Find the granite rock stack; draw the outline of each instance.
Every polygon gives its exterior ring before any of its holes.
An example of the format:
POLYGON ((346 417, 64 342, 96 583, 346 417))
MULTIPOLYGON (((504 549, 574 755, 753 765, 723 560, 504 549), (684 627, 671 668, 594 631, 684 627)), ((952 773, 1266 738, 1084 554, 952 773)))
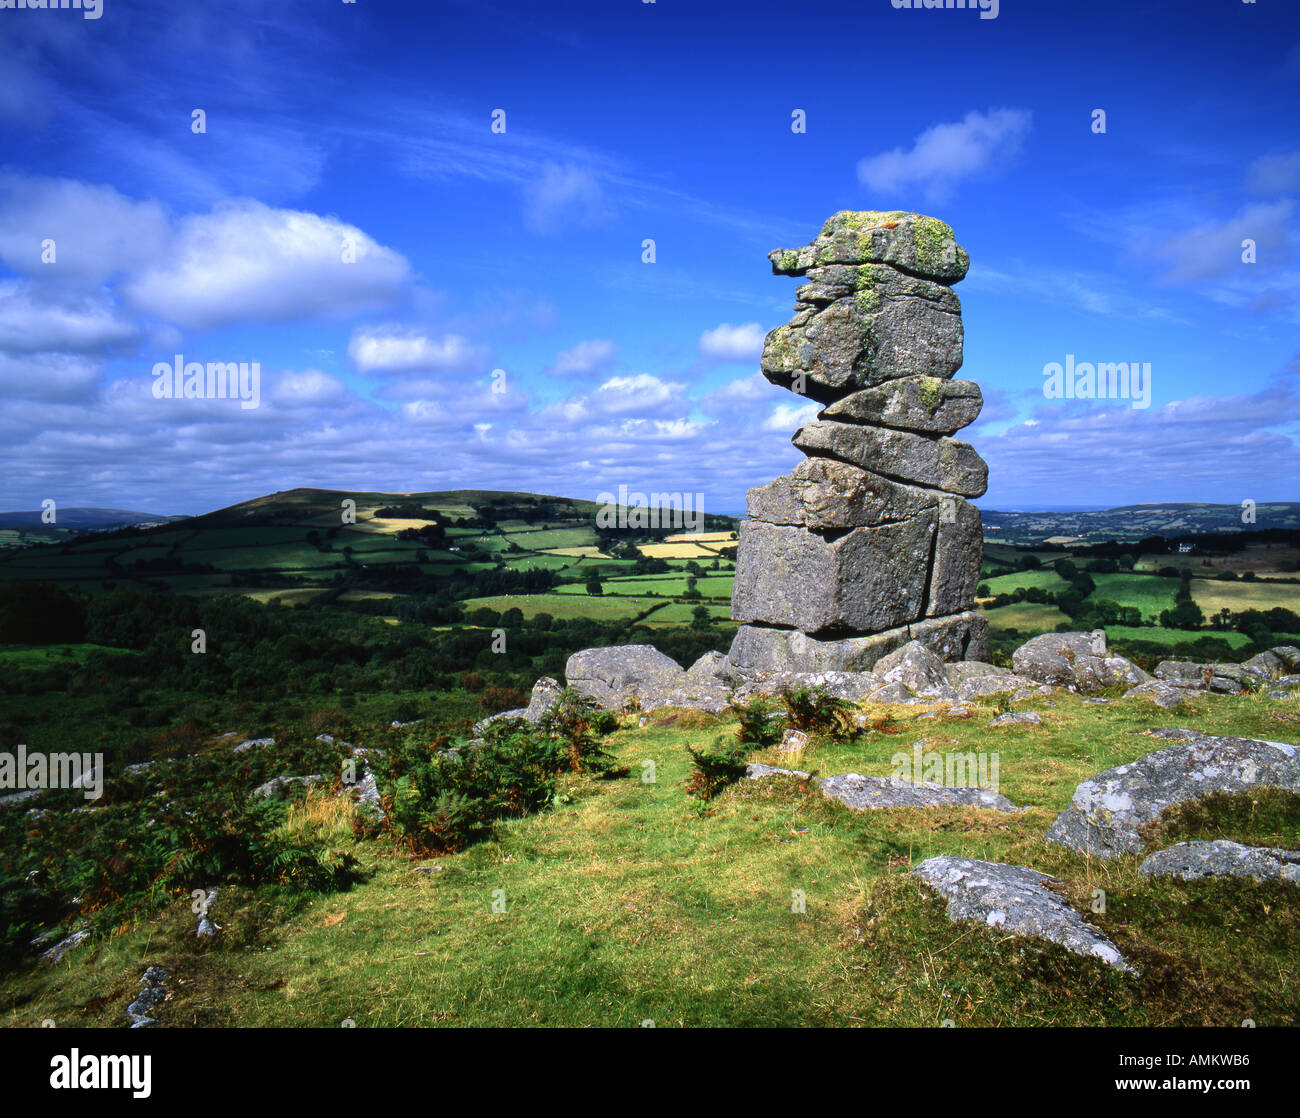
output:
POLYGON ((978 416, 983 399, 976 383, 952 379, 962 363, 963 330, 959 300, 950 286, 965 276, 970 261, 945 222, 909 212, 843 212, 833 215, 810 246, 770 253, 774 274, 803 277, 792 319, 767 336, 760 366, 767 379, 825 405, 815 420, 796 431, 792 442, 809 456, 791 472, 747 493, 747 518, 741 523, 731 616, 742 623, 729 654, 731 668, 745 675, 768 671, 862 671, 908 641, 918 640, 943 660, 987 659, 987 622, 971 609, 983 554, 980 512, 967 500, 985 493, 988 467, 970 445, 951 436, 978 416))

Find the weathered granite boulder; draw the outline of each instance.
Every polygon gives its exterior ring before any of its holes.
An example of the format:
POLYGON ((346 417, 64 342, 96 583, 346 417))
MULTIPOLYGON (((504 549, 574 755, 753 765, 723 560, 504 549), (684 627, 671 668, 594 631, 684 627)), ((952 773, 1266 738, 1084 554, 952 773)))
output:
POLYGON ((904 807, 919 807, 934 808, 966 806, 1011 813, 1021 810, 1004 796, 989 789, 971 786, 951 787, 931 782, 916 782, 895 777, 864 776, 856 773, 846 773, 823 779, 819 782, 825 797, 840 801, 854 810, 875 810, 904 807))
POLYGON ((521 717, 534 722, 540 720, 560 696, 562 689, 558 681, 550 677, 541 677, 533 685, 530 696, 530 700, 521 717))
POLYGON ((958 297, 946 286, 904 274, 886 266, 867 264, 854 269, 854 293, 821 304, 832 288, 800 289, 795 319, 767 334, 759 366, 770 382, 790 388, 798 378, 804 395, 829 403, 845 394, 898 378, 917 376, 949 379, 962 365, 963 331, 958 297))
POLYGON ((1079 955, 1096 958, 1127 973, 1134 971, 1112 942, 1074 910, 1062 897, 1047 887, 1058 880, 1026 867, 942 855, 919 864, 911 873, 945 899, 950 920, 974 922, 1010 935, 1036 938, 1054 942, 1079 955))
POLYGON ((1258 880, 1278 880, 1300 886, 1300 851, 1275 848, 1246 846, 1229 840, 1180 842, 1145 859, 1137 869, 1141 876, 1171 876, 1184 880, 1221 876, 1248 877, 1258 880))
POLYGON ((1135 761, 1102 772, 1078 784, 1069 806, 1060 814, 1047 832, 1047 840, 1095 857, 1110 858, 1142 850, 1141 829, 1155 822, 1166 808, 1217 792, 1236 793, 1266 785, 1300 793, 1300 758, 1296 746, 1271 741, 1208 736, 1186 729, 1151 730, 1152 736, 1183 739, 1183 743, 1145 755, 1135 761))
POLYGON ((649 686, 671 685, 679 677, 684 678, 686 673, 676 662, 650 645, 628 645, 586 649, 571 655, 566 663, 565 673, 568 684, 580 694, 589 696, 607 709, 620 709, 635 690, 649 686))
POLYGON ((1158 664, 1155 674, 1156 678, 1178 687, 1202 689, 1220 694, 1240 694, 1255 687, 1266 678, 1263 673, 1244 664, 1224 663, 1199 663, 1175 660, 1164 660, 1158 664))
POLYGON ((779 249, 769 254, 774 274, 803 275, 817 265, 883 263, 906 272, 946 283, 954 283, 963 278, 969 267, 969 255, 957 244, 951 227, 938 219, 904 211, 841 211, 829 218, 816 239, 810 245, 794 250, 779 249))
POLYGON ((732 618, 742 622, 760 622, 794 628, 811 634, 849 630, 870 632, 893 628, 920 619, 925 609, 930 557, 938 520, 934 514, 890 525, 824 534, 790 526, 778 526, 751 520, 741 521, 732 603, 732 618))
POLYGON ((944 668, 943 661, 921 642, 913 640, 882 657, 874 666, 874 671, 886 682, 899 682, 915 694, 933 694, 938 697, 957 698, 956 693, 949 683, 944 668))
POLYGON ((986 724, 992 728, 1014 725, 1040 725, 1042 720, 1038 712, 1028 711, 1018 711, 1016 712, 1007 712, 999 715, 986 724))
POLYGON ((795 446, 809 454, 832 457, 896 480, 967 497, 978 497, 987 490, 987 466, 970 444, 944 436, 932 436, 884 428, 818 420, 799 428, 792 440, 795 446))
POLYGON ((1172 685, 1164 680, 1154 679, 1140 684, 1125 692, 1124 698, 1146 697, 1162 708, 1171 709, 1178 705, 1196 689, 1172 685))
POLYGON ((787 474, 766 485, 749 489, 747 495, 748 518, 774 525, 790 525, 821 531, 874 526, 908 520, 937 513, 940 494, 932 490, 901 484, 847 463, 827 458, 807 458, 787 474))
POLYGON ((1097 629, 1089 633, 1050 633, 1033 638, 1015 650, 1012 657, 1013 666, 1016 673, 1046 684, 1063 686, 1070 690, 1085 693, 1116 685, 1134 686, 1148 681, 1152 677, 1123 657, 1108 654, 1104 630, 1097 629))
POLYGON ((746 624, 738 629, 729 654, 732 669, 744 676, 780 671, 819 672, 833 671, 862 672, 870 670, 881 657, 912 640, 918 640, 943 660, 988 657, 988 619, 972 610, 958 615, 932 618, 902 627, 874 634, 836 639, 821 639, 793 629, 746 624))
POLYGON ((982 394, 976 382, 961 380, 947 380, 935 377, 914 376, 888 381, 878 386, 857 391, 829 405, 818 415, 818 419, 880 426, 933 435, 950 435, 975 421, 982 407, 982 394))
POLYGON ((933 782, 916 782, 895 777, 874 777, 848 773, 817 779, 802 771, 777 768, 756 763, 746 765, 746 777, 752 781, 775 776, 792 776, 802 780, 814 779, 826 798, 835 800, 854 810, 860 811, 915 807, 928 808, 972 807, 1009 813, 1023 811, 1005 797, 991 790, 972 786, 952 787, 933 782))
POLYGON ((879 676, 870 672, 820 671, 803 673, 782 671, 758 672, 743 681, 734 693, 734 701, 742 705, 754 698, 781 695, 794 688, 814 689, 823 686, 830 696, 856 703, 881 687, 883 681, 879 676))

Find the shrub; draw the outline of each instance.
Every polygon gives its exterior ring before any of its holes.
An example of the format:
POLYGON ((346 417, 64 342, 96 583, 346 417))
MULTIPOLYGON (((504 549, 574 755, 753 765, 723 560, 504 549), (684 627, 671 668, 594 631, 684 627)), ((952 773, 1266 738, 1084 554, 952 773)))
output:
POLYGON ((762 698, 753 698, 745 705, 732 704, 730 708, 738 719, 737 738, 738 744, 761 748, 776 742, 780 735, 780 727, 776 724, 776 720, 770 717, 762 698))
POLYGON ((617 717, 600 707, 593 698, 581 695, 571 687, 565 687, 538 723, 542 730, 558 737, 566 745, 570 769, 574 772, 608 772, 612 766, 614 759, 603 747, 599 735, 610 732, 617 727, 617 717))
POLYGON ((853 717, 854 709, 851 703, 832 695, 823 684, 812 688, 794 687, 786 689, 782 695, 790 727, 803 731, 823 733, 837 740, 845 740, 858 734, 858 728, 853 717))
POLYGON ((686 786, 686 794, 704 801, 710 800, 724 788, 742 777, 745 773, 747 746, 721 739, 713 748, 699 751, 689 746, 685 747, 692 758, 693 774, 686 786))

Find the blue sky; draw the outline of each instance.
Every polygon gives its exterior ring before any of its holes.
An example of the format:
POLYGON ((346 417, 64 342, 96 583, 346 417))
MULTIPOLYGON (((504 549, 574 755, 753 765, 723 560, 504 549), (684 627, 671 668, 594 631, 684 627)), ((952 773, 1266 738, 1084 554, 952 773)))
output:
POLYGON ((803 244, 839 209, 913 209, 949 221, 973 262, 959 293, 966 327, 965 375, 984 387, 985 414, 963 434, 991 464, 986 508, 1101 506, 1143 502, 1300 499, 1300 113, 1300 8, 1294 3, 1003 0, 993 20, 969 10, 895 10, 889 0, 814 5, 691 2, 224 2, 218 5, 102 0, 102 13, 0 9, 0 508, 91 505, 195 513, 297 485, 401 491, 483 486, 591 497, 604 490, 703 493, 706 511, 741 512, 744 490, 791 468, 801 457, 788 438, 816 409, 756 373, 762 334, 790 318, 796 280, 770 275, 768 251, 803 244), (1043 367, 1070 354, 1080 361, 1150 362, 1151 406, 1043 398, 1043 367), (179 353, 188 361, 258 361, 260 402, 155 399, 152 368, 179 353), (1106 110, 1106 133, 1093 133, 1093 110, 1106 110))

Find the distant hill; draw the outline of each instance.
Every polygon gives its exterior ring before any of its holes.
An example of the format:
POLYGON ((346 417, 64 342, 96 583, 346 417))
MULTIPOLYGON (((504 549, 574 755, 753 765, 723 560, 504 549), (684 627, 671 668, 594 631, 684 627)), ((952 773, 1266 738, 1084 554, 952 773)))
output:
POLYGON ((1094 543, 1110 540, 1133 541, 1156 535, 1172 538, 1195 535, 1255 531, 1300 529, 1300 502, 1259 502, 1253 509, 1255 523, 1243 522, 1243 506, 1237 505, 1201 503, 1161 503, 1126 506, 1102 510, 1022 512, 981 509, 986 541, 1024 544, 1053 540, 1057 542, 1094 543))
POLYGON ((55 527, 72 530, 99 530, 141 524, 160 524, 182 519, 186 517, 155 514, 125 510, 88 507, 58 507, 56 511, 56 525, 47 525, 42 522, 43 514, 40 510, 0 512, 0 529, 43 528, 55 527))

